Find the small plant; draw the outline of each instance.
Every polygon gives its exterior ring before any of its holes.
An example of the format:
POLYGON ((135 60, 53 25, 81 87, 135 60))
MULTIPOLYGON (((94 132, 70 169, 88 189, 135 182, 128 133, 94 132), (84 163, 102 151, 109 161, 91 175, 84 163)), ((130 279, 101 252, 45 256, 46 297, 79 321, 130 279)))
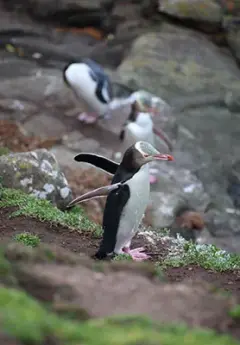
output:
POLYGON ((10 150, 6 147, 0 147, 0 156, 5 155, 10 153, 10 150))
POLYGON ((229 253, 224 250, 218 248, 214 245, 210 244, 196 244, 190 241, 189 242, 179 237, 178 240, 178 245, 169 254, 164 261, 164 265, 168 266, 177 267, 189 265, 198 265, 206 269, 211 269, 216 271, 220 271, 231 270, 240 268, 240 256, 236 254, 229 253))
POLYGON ((129 261, 133 261, 131 256, 127 254, 118 254, 120 255, 116 255, 113 259, 113 261, 127 261, 125 260, 129 261))
POLYGON ((14 207, 15 211, 10 214, 10 218, 12 217, 25 216, 39 219, 41 221, 46 221, 52 224, 59 224, 78 231, 89 231, 93 232, 98 236, 101 234, 102 230, 100 226, 90 221, 87 217, 82 209, 78 206, 73 207, 71 210, 65 212, 60 210, 56 207, 48 200, 43 200, 27 194, 19 190, 10 189, 6 188, 1 189, 0 207, 14 207))
POLYGON ((239 321, 240 317, 240 306, 239 304, 235 306, 230 310, 229 315, 230 313, 230 316, 234 319, 238 319, 239 321))
POLYGON ((26 232, 15 235, 15 239, 16 241, 21 243, 27 246, 36 247, 38 246, 40 242, 40 238, 36 235, 32 235, 31 233, 26 232))

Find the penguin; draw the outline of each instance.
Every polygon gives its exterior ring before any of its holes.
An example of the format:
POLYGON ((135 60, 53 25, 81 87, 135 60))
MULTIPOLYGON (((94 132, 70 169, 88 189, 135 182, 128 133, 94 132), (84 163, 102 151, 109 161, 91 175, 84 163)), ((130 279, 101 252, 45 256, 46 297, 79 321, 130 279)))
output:
MULTIPOLYGON (((155 136, 159 136, 162 145, 163 144, 167 150, 172 151, 172 145, 170 141, 166 135, 161 131, 155 129, 152 118, 153 114, 150 107, 149 108, 147 113, 142 107, 138 100, 137 100, 132 103, 131 107, 131 111, 127 120, 124 124, 119 135, 119 138, 122 143, 121 148, 123 152, 127 149, 126 148, 140 140, 149 142, 151 145, 155 146, 156 143, 155 136)), ((157 169, 150 169, 150 183, 153 184, 157 182, 157 179, 154 173, 157 169)))
POLYGON ((63 78, 65 83, 72 89, 76 96, 83 104, 85 108, 90 110, 90 113, 81 113, 78 117, 79 120, 86 123, 95 123, 98 117, 108 117, 108 104, 112 101, 113 97, 113 89, 112 84, 109 78, 102 67, 94 61, 88 58, 86 58, 81 60, 81 62, 71 62, 66 65, 63 70, 63 78))
POLYGON ((102 156, 98 156, 94 154, 82 153, 73 158, 79 162, 87 162, 113 175, 111 185, 98 188, 83 195, 73 200, 68 206, 68 208, 86 200, 97 197, 107 196, 102 225, 103 231, 103 237, 98 250, 94 258, 101 260, 112 254, 120 254, 127 253, 136 261, 146 260, 150 257, 143 252, 145 248, 130 249, 132 239, 135 234, 144 215, 149 199, 150 194, 149 173, 149 162, 161 160, 166 161, 173 161, 173 157, 168 154, 162 154, 149 143, 144 141, 138 141, 127 149, 120 164, 117 163, 102 156))

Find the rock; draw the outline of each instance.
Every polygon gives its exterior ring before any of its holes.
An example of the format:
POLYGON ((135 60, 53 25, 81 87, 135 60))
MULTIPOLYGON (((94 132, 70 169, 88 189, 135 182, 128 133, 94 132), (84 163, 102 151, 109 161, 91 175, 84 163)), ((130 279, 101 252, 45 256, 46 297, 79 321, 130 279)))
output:
POLYGON ((228 89, 240 88, 239 78, 240 72, 232 59, 222 54, 219 48, 209 41, 201 34, 191 30, 177 27, 167 24, 162 24, 158 32, 150 32, 136 39, 127 57, 119 67, 118 72, 121 77, 123 82, 130 86, 142 88, 164 99, 171 105, 174 100, 184 96, 190 98, 185 100, 185 105, 191 97, 220 93, 228 89))
POLYGON ((44 113, 38 113, 38 114, 32 117, 27 121, 24 123, 24 127, 30 135, 32 135, 44 137, 49 137, 54 136, 59 137, 63 135, 65 133, 66 129, 63 123, 58 118, 47 115, 44 113))
POLYGON ((3 98, 5 99, 0 99, 0 119, 8 119, 17 121, 21 121, 25 119, 27 117, 37 112, 37 108, 35 104, 31 104, 31 102, 24 101, 22 100, 20 101, 16 99, 15 100, 11 99, 3 98))
POLYGON ((226 93, 225 98, 225 103, 229 110, 234 113, 240 113, 240 96, 239 92, 235 91, 230 91, 226 93))
POLYGON ((153 226, 158 228, 167 227, 174 222, 176 210, 182 207, 188 205, 199 210, 204 210, 208 204, 210 199, 208 195, 205 191, 202 183, 188 169, 179 169, 173 166, 166 165, 163 163, 159 168, 160 174, 158 184, 154 186, 154 190, 151 194, 151 199, 153 222, 153 226))
POLYGON ((240 209, 240 161, 237 161, 232 167, 231 171, 229 173, 229 182, 227 190, 232 200, 235 207, 239 209, 240 209))
POLYGON ((62 209, 72 200, 72 193, 67 181, 56 160, 53 154, 45 149, 40 149, 35 151, 21 153, 17 153, 0 156, 0 167, 2 179, 2 184, 4 187, 11 188, 20 189, 30 194, 40 198, 50 200, 53 204, 62 209))
MULTIPOLYGON (((66 11, 76 11, 85 10, 92 11, 101 10, 105 8, 111 8, 112 0, 100 0, 88 3, 90 2, 83 0, 74 0, 76 1, 68 0, 61 0, 57 2, 44 0, 28 0, 21 8, 26 11, 31 13, 41 18, 46 17, 55 13, 66 11)), ((11 8, 13 8, 17 5, 17 1, 11 1, 11 8)))
POLYGON ((226 26, 227 36, 226 34, 227 41, 234 55, 239 62, 240 60, 240 15, 239 13, 239 17, 231 17, 226 26))
POLYGON ((195 21, 208 22, 216 24, 220 26, 222 18, 222 10, 221 5, 214 0, 158 0, 159 5, 158 8, 159 12, 162 12, 181 19, 190 19, 195 21))
POLYGON ((199 233, 199 232, 203 230, 205 225, 203 217, 204 216, 197 212, 192 208, 191 208, 187 206, 179 209, 175 213, 175 218, 174 222, 170 225, 169 230, 170 228, 170 235, 176 238, 177 238, 178 234, 187 240, 191 240, 195 242, 199 233))

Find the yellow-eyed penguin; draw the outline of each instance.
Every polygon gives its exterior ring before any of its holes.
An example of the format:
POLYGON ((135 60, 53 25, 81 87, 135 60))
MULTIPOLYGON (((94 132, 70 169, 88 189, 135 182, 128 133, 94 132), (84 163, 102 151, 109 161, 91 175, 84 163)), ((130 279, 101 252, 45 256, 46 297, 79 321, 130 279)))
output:
POLYGON ((108 109, 108 105, 111 101, 113 97, 113 94, 111 82, 109 78, 102 67, 94 61, 90 59, 86 58, 79 62, 71 62, 64 68, 63 75, 64 80, 68 86, 72 89, 78 99, 79 99, 86 109, 91 111, 88 113, 82 112, 78 117, 79 120, 87 123, 93 123, 97 121, 98 116, 106 116, 108 109))
MULTIPOLYGON (((148 112, 143 108, 140 102, 137 100, 132 103, 131 107, 131 111, 127 120, 124 124, 119 136, 119 137, 122 142, 121 148, 123 152, 129 147, 138 141, 148 141, 151 145, 156 146, 155 134, 160 138, 162 144, 170 151, 172 151, 172 145, 170 141, 166 135, 160 130, 156 130, 153 123, 152 118, 155 114, 149 107, 148 112)), ((150 183, 152 184, 157 182, 157 177, 153 174, 156 173, 156 169, 150 168, 150 183)))
POLYGON ((76 156, 75 160, 81 162, 86 162, 104 170, 109 173, 114 175, 110 186, 105 186, 89 192, 73 200, 67 207, 71 207, 81 202, 89 199, 108 195, 107 198, 104 212, 102 225, 104 233, 99 249, 95 255, 95 258, 102 259, 113 253, 117 254, 128 253, 134 260, 141 261, 149 258, 147 254, 143 253, 144 248, 139 248, 130 250, 131 241, 136 232, 143 217, 149 201, 150 192, 149 175, 149 166, 147 163, 157 160, 172 161, 173 157, 168 154, 162 154, 149 143, 143 141, 139 141, 127 149, 120 164, 103 157, 94 154, 82 153, 76 156))
POLYGON ((63 74, 63 78, 66 84, 72 89, 76 96, 80 101, 87 112, 82 112, 78 117, 79 120, 86 123, 91 124, 96 122, 98 118, 110 118, 112 110, 117 109, 132 103, 132 96, 126 97, 122 99, 113 97, 113 85, 110 79, 102 67, 98 63, 86 57, 79 62, 70 62, 64 67, 63 74))

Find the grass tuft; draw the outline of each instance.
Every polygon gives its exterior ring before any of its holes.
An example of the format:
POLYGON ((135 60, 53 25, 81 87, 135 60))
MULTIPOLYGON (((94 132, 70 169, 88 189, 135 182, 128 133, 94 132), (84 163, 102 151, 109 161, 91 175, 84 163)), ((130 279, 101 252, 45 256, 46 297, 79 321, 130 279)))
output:
POLYGON ((182 238, 178 237, 178 243, 168 255, 165 259, 163 263, 164 266, 178 267, 190 265, 198 265, 206 269, 211 269, 217 271, 224 271, 238 269, 240 268, 240 256, 236 254, 226 252, 226 251, 218 248, 214 245, 208 244, 199 245, 201 244, 196 244, 190 241, 187 241, 182 238))
POLYGON ((17 209, 10 214, 10 217, 27 216, 38 219, 41 221, 46 221, 58 225, 58 224, 64 226, 81 231, 82 230, 92 231, 98 235, 101 233, 101 227, 94 223, 89 220, 82 209, 78 205, 69 211, 61 211, 56 207, 52 205, 50 201, 38 199, 23 192, 19 190, 10 189, 6 188, 1 188, 0 208, 7 207, 16 207, 17 209))
POLYGON ((234 319, 238 319, 239 321, 240 317, 240 306, 239 304, 235 306, 230 310, 229 315, 230 313, 230 316, 234 319))
POLYGON ((113 259, 113 261, 133 261, 132 257, 130 255, 126 254, 120 254, 116 255, 113 259))
POLYGON ((24 232, 19 234, 18 234, 14 236, 14 239, 18 242, 19 242, 27 246, 33 247, 37 247, 40 243, 41 240, 40 239, 37 235, 34 235, 28 232, 24 232))

